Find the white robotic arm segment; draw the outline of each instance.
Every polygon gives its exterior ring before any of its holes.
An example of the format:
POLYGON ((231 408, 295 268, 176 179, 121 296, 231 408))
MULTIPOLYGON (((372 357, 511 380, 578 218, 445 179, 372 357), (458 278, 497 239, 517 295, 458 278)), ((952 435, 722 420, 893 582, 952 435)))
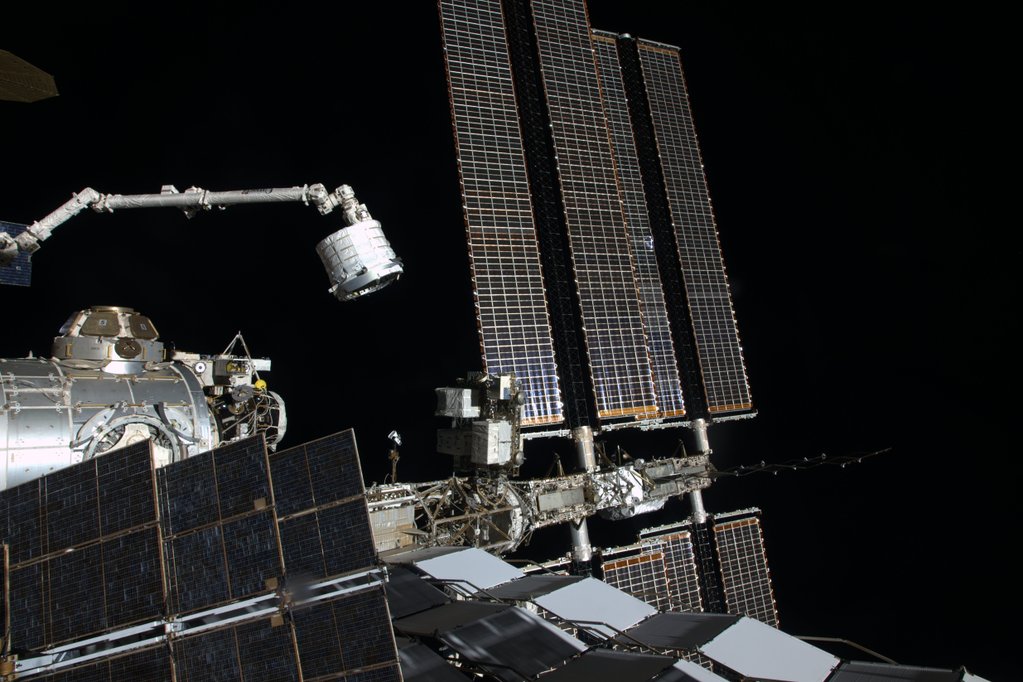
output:
MULTIPOLYGON (((226 191, 212 191, 193 186, 180 193, 173 185, 162 186, 160 194, 142 194, 132 195, 106 194, 100 195, 89 189, 82 191, 94 193, 88 198, 88 202, 96 212, 112 212, 116 210, 133 208, 174 207, 180 208, 190 217, 199 211, 244 204, 281 203, 296 202, 315 206, 322 215, 330 214, 337 206, 343 209, 346 226, 371 218, 364 204, 359 204, 351 187, 345 184, 330 193, 322 183, 286 188, 268 188, 226 191)), ((55 223, 64 222, 70 215, 55 223)), ((43 220, 49 220, 53 214, 43 220)), ((54 213, 59 214, 61 209, 54 213)))
POLYGON ((54 229, 65 222, 101 200, 102 196, 93 189, 88 187, 73 195, 71 199, 42 219, 34 223, 23 232, 12 239, 8 237, 17 247, 28 253, 33 253, 40 248, 40 242, 50 237, 54 229))

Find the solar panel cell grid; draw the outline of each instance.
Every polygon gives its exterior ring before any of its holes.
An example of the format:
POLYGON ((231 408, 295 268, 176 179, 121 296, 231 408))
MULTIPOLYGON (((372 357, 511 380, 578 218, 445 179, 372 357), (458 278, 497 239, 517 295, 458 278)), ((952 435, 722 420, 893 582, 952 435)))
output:
POLYGON ((159 535, 156 528, 148 528, 102 542, 103 574, 103 592, 107 617, 107 627, 111 628, 151 619, 163 617, 164 599, 159 547, 159 535))
POLYGON ((234 628, 227 628, 185 638, 175 639, 173 643, 175 667, 178 682, 212 682, 212 680, 234 682, 241 679, 241 667, 237 657, 237 646, 234 628))
POLYGON ((46 530, 47 534, 47 552, 54 552, 94 540, 99 537, 99 515, 98 492, 95 461, 90 461, 55 472, 44 477, 46 530))
POLYGON ((315 503, 319 506, 362 494, 364 489, 354 433, 351 429, 305 445, 309 474, 311 478, 315 503))
POLYGON ((229 597, 228 581, 221 526, 215 525, 166 541, 167 552, 170 608, 173 613, 187 613, 227 601, 229 597))
POLYGON ((552 129, 567 226, 598 413, 599 418, 656 417, 657 407, 633 262, 615 170, 591 43, 591 31, 583 2, 576 0, 536 0, 532 4, 541 68, 552 129))
POLYGON ((671 604, 663 551, 651 551, 637 556, 610 561, 603 563, 604 581, 662 611, 671 609, 671 604))
POLYGON ((275 454, 270 459, 275 502, 278 516, 284 518, 302 511, 361 496, 365 492, 354 431, 350 429, 275 454))
POLYGON ((287 450, 279 451, 270 457, 270 463, 276 509, 279 516, 283 517, 313 507, 314 503, 304 444, 287 450))
POLYGON ((122 680, 144 680, 148 682, 172 682, 173 678, 169 652, 166 645, 163 645, 111 659, 109 663, 109 678, 111 682, 122 680))
POLYGON ((10 545, 9 562, 14 565, 43 555, 43 510, 41 505, 43 480, 39 479, 0 492, 0 523, 4 524, 3 528, 5 541, 10 545))
POLYGON ((343 670, 349 679, 367 668, 375 668, 396 662, 397 656, 384 594, 380 587, 344 595, 325 602, 303 605, 293 610, 293 620, 304 680, 335 679, 343 670))
POLYGON ((665 556, 665 568, 669 583, 669 592, 671 599, 671 611, 703 611, 700 589, 699 578, 691 535, 687 532, 682 532, 658 537, 665 556))
POLYGON ((223 524, 224 549, 228 570, 231 598, 236 599, 268 591, 268 580, 283 578, 283 570, 274 521, 270 510, 258 514, 239 518, 223 524))
POLYGON ((321 578, 326 576, 321 543, 319 535, 319 527, 315 512, 281 521, 279 525, 281 543, 286 572, 289 578, 301 579, 303 576, 309 578, 321 578))
POLYGON ((302 576, 323 578, 369 568, 376 563, 376 552, 369 523, 365 500, 359 499, 350 502, 325 508, 285 520, 280 523, 282 548, 286 570, 289 577, 302 576))
MULTIPOLYGON (((270 493, 262 440, 258 438, 159 469, 160 508, 171 517, 165 526, 178 532, 165 538, 154 521, 153 477, 148 448, 112 454, 0 494, 2 528, 27 526, 30 536, 38 536, 37 526, 25 521, 38 518, 51 524, 75 510, 87 510, 96 526, 100 517, 115 534, 34 563, 11 568, 11 643, 18 649, 38 649, 172 614, 191 613, 271 590, 284 573, 274 509, 259 510, 252 498, 270 493), (106 515, 97 510, 96 466, 102 479, 121 492, 121 498, 106 494, 106 515), (50 492, 49 514, 39 503, 40 490, 50 492), (198 492, 210 492, 213 502, 185 499, 198 492), (220 510, 241 514, 220 521, 220 510)), ((353 433, 320 441, 308 454, 319 462, 318 475, 334 478, 318 486, 325 499, 347 496, 348 502, 333 502, 286 519, 279 527, 289 558, 289 573, 302 581, 371 567, 376 559, 353 433), (293 572, 291 558, 300 558, 293 572)), ((174 641, 179 680, 236 679, 299 679, 291 624, 265 620, 231 629, 174 641)), ((338 665, 323 671, 331 679, 346 667, 355 674, 385 678, 396 673, 394 642, 381 588, 345 597, 327 609, 343 609, 347 621, 334 636, 338 665)), ((164 679, 170 668, 165 653, 146 653, 67 671, 68 679, 164 679)), ((304 447, 300 471, 309 470, 304 447)))
POLYGON ((165 533, 169 535, 181 533, 217 521, 219 515, 214 472, 214 454, 210 451, 158 469, 157 477, 158 481, 161 516, 163 520, 165 533))
POLYGON ((482 353, 485 369, 491 373, 514 372, 526 395, 524 426, 562 422, 562 405, 524 157, 500 0, 442 0, 440 4, 449 88, 482 353))
POLYGON ((216 480, 220 518, 226 519, 239 514, 249 512, 256 508, 269 505, 271 501, 265 445, 261 434, 247 439, 227 444, 213 451, 216 471, 216 480))
POLYGON ((85 548, 59 555, 46 562, 47 595, 49 616, 49 626, 46 638, 48 643, 59 643, 97 633, 106 627, 102 557, 100 545, 96 544, 85 548))
POLYGON ((635 267, 657 397, 658 416, 666 418, 682 416, 685 412, 676 359, 655 251, 643 183, 617 51, 617 41, 612 37, 594 34, 593 43, 597 60, 603 102, 616 163, 617 173, 635 267))
POLYGON ((96 460, 99 493, 100 531, 104 536, 156 520, 156 508, 154 500, 154 471, 152 466, 149 441, 144 441, 102 456, 96 460))
POLYGON ((291 627, 285 622, 275 626, 270 619, 266 619, 240 625, 236 629, 238 656, 240 660, 243 680, 273 680, 277 682, 298 681, 300 677, 291 627))
POLYGON ((677 50, 640 41, 639 53, 659 155, 664 173, 665 187, 675 232, 709 411, 713 414, 746 411, 753 408, 727 279, 680 61, 677 50))
POLYGON ((397 659, 390 619, 383 590, 376 588, 371 590, 357 593, 334 602, 334 619, 338 626, 338 632, 342 646, 344 664, 346 670, 355 670, 388 662, 397 659))
POLYGON ((12 569, 9 574, 10 608, 10 640, 13 648, 40 649, 45 643, 45 609, 46 599, 43 575, 45 567, 41 562, 20 568, 12 569))
POLYGON ((345 670, 341 652, 341 645, 337 631, 332 603, 326 602, 295 609, 292 614, 303 677, 307 679, 334 674, 345 670))
POLYGON ((322 549, 327 575, 332 576, 370 567, 376 562, 376 556, 366 503, 363 498, 351 502, 317 511, 322 549))
POLYGON ((756 517, 714 524, 714 533, 728 613, 747 615, 771 626, 778 626, 778 617, 766 557, 760 523, 756 517))

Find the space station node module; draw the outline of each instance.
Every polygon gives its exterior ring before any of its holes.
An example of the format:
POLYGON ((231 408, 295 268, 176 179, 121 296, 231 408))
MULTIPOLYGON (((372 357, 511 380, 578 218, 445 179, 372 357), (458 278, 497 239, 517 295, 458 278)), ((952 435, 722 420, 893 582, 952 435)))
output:
POLYGON ((259 371, 270 371, 270 360, 231 353, 243 340, 239 334, 223 354, 207 355, 166 349, 150 319, 130 308, 99 306, 73 313, 54 340, 52 358, 0 359, 0 489, 5 489, 145 439, 152 440, 157 463, 168 464, 211 449, 222 443, 262 432, 271 449, 282 439, 287 425, 284 401, 259 378, 259 371))

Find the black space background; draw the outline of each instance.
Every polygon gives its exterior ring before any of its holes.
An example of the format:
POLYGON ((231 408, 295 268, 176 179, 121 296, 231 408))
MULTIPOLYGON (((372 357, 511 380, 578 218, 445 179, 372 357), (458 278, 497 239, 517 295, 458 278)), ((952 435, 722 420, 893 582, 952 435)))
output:
MULTIPOLYGON (((894 453, 853 467, 721 481, 705 497, 711 511, 761 506, 782 624, 789 633, 847 637, 906 663, 967 668, 991 679, 1010 679, 1010 631, 1021 607, 1017 584, 1019 447, 1015 434, 1019 284, 1012 223, 993 209, 1009 183, 998 179, 996 164, 1013 158, 1002 125, 1010 80, 1000 79, 1003 16, 893 12, 891 8, 833 7, 810 14, 773 9, 696 8, 592 1, 592 25, 680 45, 732 287, 758 418, 711 428, 717 466, 894 447, 894 453)), ((433 449, 433 389, 480 365, 438 23, 433 2, 234 9, 164 5, 85 6, 66 14, 42 6, 3 20, 0 45, 57 76, 61 97, 30 105, 0 102, 0 218, 25 223, 40 218, 85 186, 116 193, 157 192, 163 183, 219 189, 350 183, 382 224, 408 272, 398 284, 353 304, 333 301, 313 246, 339 223, 300 206, 238 207, 188 220, 174 210, 83 215, 61 228, 36 256, 33 288, 0 290, 0 358, 49 353, 50 341, 70 311, 95 304, 129 305, 151 316, 165 339, 188 351, 219 352, 240 328, 255 353, 274 359, 270 383, 289 403, 290 445, 353 425, 359 437, 367 482, 383 479, 389 429, 405 434, 400 473, 405 480, 443 477, 450 467, 433 449)), ((591 523, 596 544, 627 543, 637 527, 684 515, 678 503, 657 518, 631 524, 591 523)), ((616 437, 636 456, 670 455, 677 435, 633 434, 616 437)), ((567 550, 567 532, 559 528, 536 537, 528 553, 541 559, 567 550)), ((550 460, 540 445, 527 453, 540 472, 550 460)))

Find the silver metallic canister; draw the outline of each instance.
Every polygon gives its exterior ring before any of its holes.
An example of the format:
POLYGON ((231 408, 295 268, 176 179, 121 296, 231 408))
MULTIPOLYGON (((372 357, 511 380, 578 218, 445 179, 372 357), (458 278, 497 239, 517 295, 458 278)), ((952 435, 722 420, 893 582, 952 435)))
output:
POLYGON ((380 222, 371 219, 357 222, 334 233, 319 242, 316 249, 327 271, 331 284, 330 292, 342 301, 353 299, 380 289, 398 279, 403 271, 403 266, 385 237, 380 222))

